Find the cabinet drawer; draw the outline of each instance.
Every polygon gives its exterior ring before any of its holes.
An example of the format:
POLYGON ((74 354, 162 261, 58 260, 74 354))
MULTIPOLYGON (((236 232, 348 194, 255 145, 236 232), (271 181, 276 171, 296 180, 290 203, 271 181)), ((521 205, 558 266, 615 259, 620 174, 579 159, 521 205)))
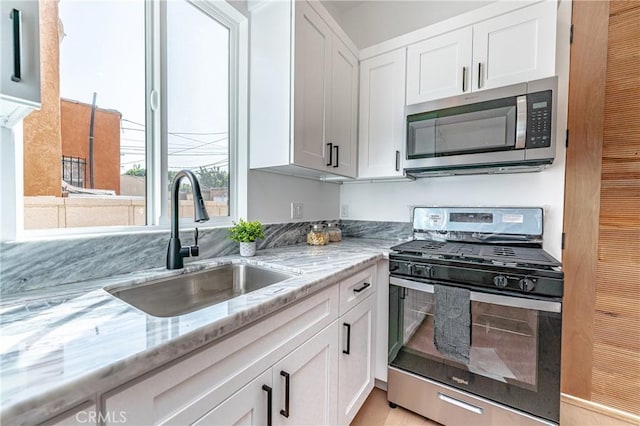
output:
POLYGON ((338 286, 334 285, 275 314, 160 371, 135 382, 121 390, 116 389, 105 396, 104 407, 109 412, 126 411, 129 424, 191 424, 263 372, 280 359, 328 325, 338 317, 338 286))
POLYGON ((376 274, 375 265, 363 270, 340 282, 340 315, 345 313, 375 291, 375 282, 376 274))

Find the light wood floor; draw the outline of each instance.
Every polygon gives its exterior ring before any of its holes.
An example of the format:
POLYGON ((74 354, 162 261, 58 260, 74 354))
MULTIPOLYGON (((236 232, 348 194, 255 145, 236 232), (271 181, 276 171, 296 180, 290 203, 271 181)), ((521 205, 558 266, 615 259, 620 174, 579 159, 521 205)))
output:
POLYGON ((421 416, 399 407, 394 409, 390 408, 387 399, 386 394, 387 393, 375 387, 352 422, 351 426, 411 426, 417 425, 424 426, 440 426, 440 425, 421 416))

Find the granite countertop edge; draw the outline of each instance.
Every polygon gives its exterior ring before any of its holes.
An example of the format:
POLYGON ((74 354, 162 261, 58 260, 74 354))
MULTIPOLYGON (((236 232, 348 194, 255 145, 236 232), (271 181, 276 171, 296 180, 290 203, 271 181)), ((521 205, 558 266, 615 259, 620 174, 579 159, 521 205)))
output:
MULTIPOLYGON (((185 269, 177 272, 157 269, 101 279, 69 286, 67 290, 72 300, 49 309, 45 312, 56 322, 56 314, 63 309, 72 310, 75 302, 79 310, 102 309, 104 313, 95 313, 90 321, 100 322, 103 316, 113 316, 115 311, 120 311, 120 317, 130 317, 129 322, 139 324, 165 320, 145 314, 106 293, 103 288, 110 285, 132 285, 174 275, 208 269, 225 264, 241 262, 295 273, 292 278, 233 299, 242 305, 235 310, 229 309, 226 302, 185 315, 186 329, 193 324, 193 329, 150 345, 148 330, 143 349, 124 350, 125 355, 104 356, 103 360, 67 375, 63 372, 59 383, 51 380, 47 363, 31 363, 0 375, 0 389, 3 383, 14 378, 11 374, 22 375, 38 374, 27 369, 40 369, 48 384, 31 388, 17 386, 15 395, 8 398, 3 390, 0 406, 0 419, 4 422, 27 424, 44 421, 95 399, 96 395, 106 392, 174 361, 256 322, 260 319, 325 288, 388 256, 389 247, 398 242, 360 239, 349 239, 341 245, 331 245, 324 248, 309 247, 302 245, 263 250, 254 259, 229 256, 204 260, 187 265, 185 269), (211 320, 202 319, 210 310, 211 320), (232 312, 220 314, 216 308, 232 312), (298 262, 302 263, 301 267, 295 267, 298 262), (76 302, 75 296, 83 301, 76 302), (83 285, 84 292, 78 288, 83 285)), ((45 293, 24 299, 26 303, 36 303, 54 295, 45 293)), ((74 321, 73 313, 58 320, 60 328, 74 321)), ((92 355, 79 351, 78 362, 86 361, 92 355)), ((74 360, 64 359, 62 370, 74 360)), ((122 337, 115 337, 114 344, 122 343, 122 337)), ((46 317, 39 326, 48 327, 46 317)), ((2 346, 2 357, 8 355, 2 346)), ((12 310, 4 305, 3 312, 12 310)), ((4 335, 6 331, 0 328, 0 334, 4 335)), ((55 335, 56 328, 49 331, 55 335)))

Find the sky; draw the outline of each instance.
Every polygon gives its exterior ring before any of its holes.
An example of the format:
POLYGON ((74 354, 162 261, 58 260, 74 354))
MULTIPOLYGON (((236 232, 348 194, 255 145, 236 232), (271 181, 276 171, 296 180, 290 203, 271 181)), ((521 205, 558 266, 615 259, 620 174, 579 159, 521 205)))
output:
MULTIPOLYGON (((144 0, 61 0, 59 11, 65 34, 60 49, 61 97, 91 104, 93 92, 97 93, 97 107, 115 110, 122 112, 121 137, 121 173, 138 164, 144 168, 145 83, 145 45, 144 0)), ((167 18, 165 27, 167 32, 167 92, 169 144, 169 170, 178 170, 183 168, 196 169, 200 166, 219 165, 228 171, 228 87, 228 30, 193 6, 182 0, 169 0, 167 4, 167 18)))

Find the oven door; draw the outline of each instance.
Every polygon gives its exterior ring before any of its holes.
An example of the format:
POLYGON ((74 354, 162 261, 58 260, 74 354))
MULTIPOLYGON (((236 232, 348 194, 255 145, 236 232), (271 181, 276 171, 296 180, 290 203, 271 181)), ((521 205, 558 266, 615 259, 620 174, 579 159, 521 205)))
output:
POLYGON ((471 290, 471 343, 469 361, 465 364, 442 355, 433 344, 434 328, 434 285, 427 281, 409 280, 392 276, 390 282, 389 365, 422 376, 554 422, 559 422, 560 384, 561 302, 501 295, 482 291, 471 290))

